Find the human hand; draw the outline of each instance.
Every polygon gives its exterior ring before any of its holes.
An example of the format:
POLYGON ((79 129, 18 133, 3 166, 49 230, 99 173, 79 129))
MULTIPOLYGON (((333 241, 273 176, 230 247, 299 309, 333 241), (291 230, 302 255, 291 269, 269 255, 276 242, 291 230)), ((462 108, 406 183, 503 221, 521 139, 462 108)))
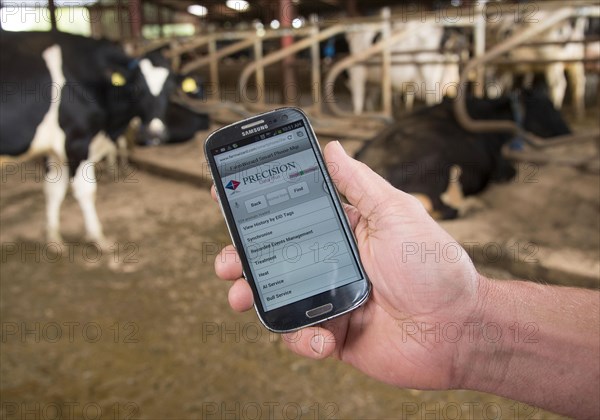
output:
MULTIPOLYGON (((438 330, 451 321, 460 325, 478 316, 479 296, 485 286, 464 249, 429 216, 417 199, 396 189, 365 165, 349 157, 338 142, 327 144, 324 154, 335 184, 341 194, 345 196, 350 204, 345 209, 357 240, 361 260, 373 285, 372 296, 363 306, 341 317, 283 336, 290 349, 300 355, 313 358, 337 357, 376 379, 398 386, 425 389, 443 389, 459 387, 462 382, 463 370, 461 343, 440 339, 438 330)), ((242 268, 233 246, 227 246, 215 260, 215 269, 218 276, 234 282, 229 292, 229 303, 235 311, 244 311, 253 306, 252 292, 246 281, 241 278, 242 268)))

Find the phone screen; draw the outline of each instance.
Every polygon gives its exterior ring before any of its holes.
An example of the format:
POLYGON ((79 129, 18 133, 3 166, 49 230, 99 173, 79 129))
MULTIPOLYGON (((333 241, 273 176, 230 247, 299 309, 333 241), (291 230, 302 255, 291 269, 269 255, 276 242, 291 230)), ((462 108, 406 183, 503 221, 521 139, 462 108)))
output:
POLYGON ((269 311, 363 279, 343 225, 332 198, 334 192, 325 180, 323 172, 309 138, 310 132, 302 119, 272 130, 253 135, 211 151, 216 162, 220 179, 249 263, 264 310, 269 311))

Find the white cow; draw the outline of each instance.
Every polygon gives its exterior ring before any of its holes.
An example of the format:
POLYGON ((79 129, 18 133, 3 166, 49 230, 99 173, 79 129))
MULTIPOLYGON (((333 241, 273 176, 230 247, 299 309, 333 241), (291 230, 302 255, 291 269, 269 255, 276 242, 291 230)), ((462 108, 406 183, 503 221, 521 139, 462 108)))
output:
MULTIPOLYGON (((407 35, 401 42, 392 46, 393 64, 391 70, 391 78, 392 88, 403 95, 407 109, 412 109, 415 98, 431 105, 441 102, 445 95, 451 96, 455 94, 459 79, 459 69, 458 65, 459 57, 455 54, 443 54, 439 52, 422 52, 406 54, 393 54, 418 50, 438 50, 443 38, 443 27, 432 23, 412 22, 393 24, 393 31, 405 31, 407 35), (431 61, 437 63, 419 65, 413 63, 431 61), (399 62, 405 62, 408 64, 395 64, 399 62), (442 63, 447 60, 453 63, 442 63)), ((366 83, 381 83, 382 75, 382 66, 368 65, 357 65, 349 68, 349 86, 352 94, 354 113, 358 115, 364 111, 366 83)), ((359 32, 348 32, 346 37, 351 53, 356 54, 371 46, 377 34, 373 29, 359 32)))

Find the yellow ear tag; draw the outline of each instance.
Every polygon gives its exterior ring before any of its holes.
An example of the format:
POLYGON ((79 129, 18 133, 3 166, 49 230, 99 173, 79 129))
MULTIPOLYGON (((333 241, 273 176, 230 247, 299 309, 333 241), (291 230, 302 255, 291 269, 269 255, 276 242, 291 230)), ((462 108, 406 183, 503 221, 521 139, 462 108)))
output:
POLYGON ((111 81, 113 86, 120 87, 125 85, 126 84, 126 80, 124 76, 120 73, 118 72, 114 72, 111 77, 111 81))
POLYGON ((197 83, 193 78, 189 77, 185 79, 184 79, 181 85, 183 92, 188 93, 194 93, 198 91, 198 87, 197 83))

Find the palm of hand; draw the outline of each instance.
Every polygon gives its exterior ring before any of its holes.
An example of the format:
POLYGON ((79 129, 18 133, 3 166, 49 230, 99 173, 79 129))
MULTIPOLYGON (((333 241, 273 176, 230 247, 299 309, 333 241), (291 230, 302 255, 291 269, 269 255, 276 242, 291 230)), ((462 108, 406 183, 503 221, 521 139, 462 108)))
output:
MULTIPOLYGON (((457 359, 458 344, 445 339, 442 333, 449 322, 462 327, 476 307, 477 274, 466 252, 440 227, 432 220, 424 225, 421 205, 403 197, 398 203, 402 203, 403 209, 395 208, 393 199, 383 208, 376 209, 367 217, 361 217, 354 207, 347 206, 347 211, 357 239, 362 262, 374 286, 371 298, 364 306, 344 317, 330 321, 326 326, 336 336, 336 356, 379 380, 398 386, 421 388, 446 388, 454 386, 456 379, 452 361, 457 359)), ((452 329, 452 339, 456 335, 452 329)))

